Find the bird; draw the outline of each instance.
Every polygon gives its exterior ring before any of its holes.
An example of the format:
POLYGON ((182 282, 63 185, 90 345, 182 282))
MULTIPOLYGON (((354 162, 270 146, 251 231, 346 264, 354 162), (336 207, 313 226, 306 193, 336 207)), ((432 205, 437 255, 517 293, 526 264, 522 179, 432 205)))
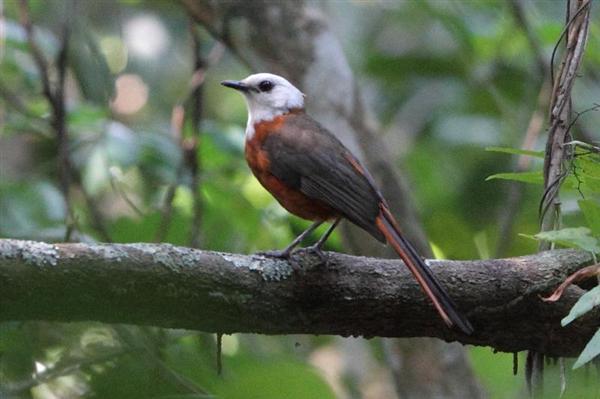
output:
POLYGON ((468 319, 459 312, 454 302, 414 247, 404 236, 387 203, 370 173, 339 139, 305 112, 305 95, 285 78, 271 73, 257 73, 240 80, 227 80, 220 82, 223 86, 236 90, 244 96, 248 111, 248 118, 245 133, 245 157, 252 172, 257 179, 287 211, 301 218, 313 221, 312 225, 295 239, 285 249, 266 253, 271 256, 287 258, 303 239, 325 222, 332 222, 331 226, 311 248, 318 252, 342 219, 346 219, 369 233, 380 242, 389 243, 413 275, 447 326, 468 335, 472 334, 474 330, 468 319))

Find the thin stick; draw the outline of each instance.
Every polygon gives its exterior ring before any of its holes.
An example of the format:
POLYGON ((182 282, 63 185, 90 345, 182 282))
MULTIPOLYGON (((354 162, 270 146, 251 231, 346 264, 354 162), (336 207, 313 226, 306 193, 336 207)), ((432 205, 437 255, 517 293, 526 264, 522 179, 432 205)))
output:
POLYGON ((35 39, 34 30, 29 11, 29 5, 27 0, 19 0, 19 15, 21 24, 25 30, 28 44, 42 82, 42 91, 50 105, 52 111, 51 126, 55 133, 58 146, 58 170, 60 186, 65 205, 65 222, 66 228, 65 241, 69 241, 75 225, 75 220, 72 210, 70 198, 71 168, 68 133, 66 122, 65 91, 66 72, 68 61, 68 52, 70 33, 68 15, 63 24, 59 51, 56 62, 57 70, 57 83, 54 89, 51 84, 49 64, 40 49, 35 39))

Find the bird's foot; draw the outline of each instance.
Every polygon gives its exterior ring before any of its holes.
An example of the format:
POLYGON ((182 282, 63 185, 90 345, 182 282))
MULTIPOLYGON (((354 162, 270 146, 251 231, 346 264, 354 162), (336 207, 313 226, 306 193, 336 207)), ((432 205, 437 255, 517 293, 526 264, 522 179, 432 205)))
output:
POLYGON ((293 251, 289 249, 264 251, 257 252, 256 255, 263 256, 263 257, 287 260, 295 271, 304 271, 313 267, 322 265, 327 266, 329 259, 328 255, 323 251, 319 245, 314 245, 303 248, 299 248, 293 251), (293 255, 307 255, 311 258, 304 256, 300 258, 293 255))
POLYGON ((302 252, 307 253, 318 258, 319 262, 315 263, 311 262, 313 266, 320 265, 322 265, 327 266, 327 265, 329 261, 329 257, 327 253, 323 251, 319 245, 313 245, 303 248, 299 249, 294 252, 302 252))

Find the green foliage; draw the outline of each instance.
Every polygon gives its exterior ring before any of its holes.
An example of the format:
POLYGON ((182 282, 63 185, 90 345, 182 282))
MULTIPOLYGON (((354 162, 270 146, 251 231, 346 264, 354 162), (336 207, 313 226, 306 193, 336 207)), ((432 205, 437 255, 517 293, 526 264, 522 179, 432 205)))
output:
POLYGON ((523 155, 538 158, 544 158, 544 151, 535 151, 519 149, 514 148, 504 147, 491 146, 486 148, 486 151, 516 155, 523 155))
POLYGON ((543 185, 543 176, 540 170, 534 172, 518 172, 500 173, 489 176, 485 181, 496 179, 510 180, 515 181, 534 184, 543 185))
MULTIPOLYGON (((584 315, 596 307, 600 306, 600 286, 597 286, 592 289, 581 296, 572 308, 569 313, 561 322, 564 327, 574 320, 584 315)), ((600 355, 600 328, 598 330, 592 338, 591 338, 573 366, 574 369, 578 368, 594 359, 600 355)))
MULTIPOLYGON (((574 369, 580 367, 589 362, 600 355, 600 328, 591 339, 586 346, 573 366, 574 369)), ((600 299, 597 303, 597 305, 600 304, 600 299)))
POLYGON ((566 228, 552 231, 540 232, 533 237, 542 241, 550 241, 564 246, 578 248, 594 253, 600 253, 600 244, 598 240, 591 235, 591 230, 585 227, 580 227, 576 228, 566 228))
POLYGON ((259 361, 254 355, 245 359, 240 357, 231 359, 228 374, 221 383, 214 387, 215 396, 234 399, 261 398, 270 398, 277 399, 283 397, 294 399, 315 398, 335 398, 330 388, 314 370, 305 364, 288 359, 270 359, 266 361, 259 361))
POLYGON ((570 311, 570 312, 561 322, 562 325, 565 326, 588 312, 600 304, 600 286, 596 286, 591 290, 582 295, 570 311))
MULTIPOLYGON (((529 237, 542 241, 549 241, 562 246, 577 248, 596 254, 600 254, 600 206, 597 200, 587 199, 580 199, 577 203, 588 227, 570 227, 557 230, 541 232, 529 237)), ((598 148, 585 143, 578 142, 574 147, 572 166, 565 185, 568 189, 575 190, 579 195, 596 197, 600 190, 600 158, 598 148)), ((596 286, 581 296, 561 323, 564 327, 574 320, 586 314, 596 307, 600 306, 600 286, 596 286)), ((588 343, 572 368, 577 368, 590 361, 600 354, 600 329, 588 343)), ((536 184, 544 183, 541 172, 525 172, 521 173, 503 173, 490 176, 488 179, 503 179, 536 184)), ((519 150, 507 149, 503 148, 499 151, 515 154, 536 156, 536 153, 530 153, 519 150)))
POLYGON ((600 238, 600 205, 598 202, 591 200, 579 200, 578 203, 580 209, 585 217, 586 222, 590 229, 593 236, 599 238, 600 238))
POLYGON ((17 182, 6 182, 0 181, 0 226, 0 236, 22 238, 34 238, 50 240, 59 240, 59 236, 63 235, 64 227, 65 208, 64 201, 59 191, 54 184, 46 180, 34 180, 25 185, 17 182))

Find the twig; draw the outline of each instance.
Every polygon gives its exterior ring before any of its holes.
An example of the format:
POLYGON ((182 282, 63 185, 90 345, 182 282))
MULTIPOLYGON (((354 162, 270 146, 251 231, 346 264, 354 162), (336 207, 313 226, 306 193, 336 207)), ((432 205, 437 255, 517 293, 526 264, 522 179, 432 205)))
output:
POLYGON ((229 22, 232 15, 225 15, 220 18, 221 24, 218 28, 214 22, 220 20, 207 7, 203 7, 196 2, 189 0, 179 0, 180 2, 187 10, 192 19, 201 24, 211 36, 219 41, 218 44, 224 48, 225 46, 235 52, 237 59, 250 70, 253 64, 249 58, 242 52, 241 52, 239 47, 232 39, 229 30, 229 22))
POLYGON ((4 98, 7 105, 27 118, 37 120, 35 119, 43 120, 43 119, 34 114, 21 99, 13 92, 0 80, 0 97, 4 98))
POLYGON ((175 182, 168 187, 161 211, 161 218, 154 237, 154 242, 162 242, 166 236, 171 222, 172 214, 172 203, 174 199, 177 186, 186 171, 190 176, 190 188, 193 200, 193 212, 189 242, 191 247, 199 248, 201 241, 201 228, 203 207, 201 194, 199 189, 202 177, 201 162, 198 156, 198 146, 201 139, 201 133, 200 126, 202 114, 202 87, 207 69, 218 61, 224 52, 224 47, 220 42, 216 42, 205 60, 201 55, 200 42, 194 28, 194 23, 190 21, 190 28, 192 39, 194 70, 185 94, 175 105, 172 110, 171 125, 172 134, 178 141, 182 155, 182 160, 177 170, 175 182), (186 116, 184 104, 191 101, 192 111, 188 113, 192 131, 192 137, 186 138, 184 134, 184 124, 186 116))
MULTIPOLYGON (((579 15, 582 12, 590 5, 581 6, 572 18, 570 16, 570 9, 569 11, 570 6, 567 7, 566 22, 565 27, 561 33, 554 47, 552 52, 550 64, 551 68, 550 70, 551 76, 551 80, 553 84, 555 83, 554 76, 554 61, 560 44, 564 38, 568 31, 571 25, 579 15)), ((567 5, 570 5, 570 0, 569 0, 567 5)), ((567 45, 568 48, 568 42, 567 45)))
MULTIPOLYGON (((557 228, 560 223, 561 206, 559 192, 562 183, 568 172, 564 165, 571 158, 573 153, 565 143, 571 141, 571 112, 572 108, 571 93, 575 78, 582 59, 587 39, 590 13, 590 0, 576 0, 577 10, 570 18, 572 5, 571 1, 567 1, 566 20, 566 26, 557 43, 553 52, 551 62, 551 76, 553 87, 550 103, 550 125, 546 147, 544 163, 544 191, 540 203, 540 221, 541 231, 548 231, 557 228), (553 65, 554 58, 559 42, 566 36, 566 50, 559 74, 558 79, 554 80, 553 65)), ((543 377, 544 355, 536 351, 530 351, 527 356, 526 369, 526 381, 530 394, 535 397, 543 397, 543 377)), ((542 241, 539 246, 540 251, 552 248, 552 243, 542 241)))
POLYGON ((131 352, 128 350, 120 350, 110 353, 106 353, 92 357, 80 359, 69 359, 65 361, 61 361, 62 365, 55 366, 43 372, 44 373, 34 374, 30 379, 19 382, 9 384, 3 388, 5 394, 14 395, 22 393, 34 387, 60 377, 68 375, 90 366, 99 364, 114 360, 131 352))
POLYGON ((60 186, 65 204, 66 218, 65 217, 66 231, 65 241, 69 241, 75 222, 70 199, 71 165, 69 150, 69 141, 66 120, 65 100, 64 95, 70 31, 68 16, 63 24, 61 38, 61 43, 56 62, 57 70, 57 81, 56 88, 52 88, 50 76, 50 68, 35 39, 33 25, 30 18, 28 0, 19 0, 19 13, 21 23, 26 33, 28 45, 42 81, 43 93, 50 105, 52 110, 51 125, 55 133, 58 147, 58 165, 60 186))
POLYGON ((146 333, 137 328, 135 335, 128 327, 122 326, 115 326, 114 328, 124 344, 133 349, 137 349, 141 350, 145 358, 153 363, 164 378, 179 387, 189 392, 207 397, 212 397, 208 392, 196 384, 195 382, 171 368, 156 354, 154 349, 147 341, 148 338, 146 333))
MULTIPOLYGON (((567 34, 566 46, 567 50, 563 61, 558 80, 554 84, 551 100, 550 115, 550 126, 544 165, 544 186, 545 190, 541 203, 541 231, 552 230, 558 222, 556 215, 560 215, 560 201, 558 195, 560 184, 565 175, 563 164, 570 156, 570 151, 565 150, 564 143, 570 141, 571 113, 571 91, 577 71, 581 62, 586 42, 589 22, 589 0, 578 0, 578 10, 569 21, 566 28, 567 34), (553 206, 555 210, 550 213, 546 212, 553 206)), ((551 244, 542 242, 540 249, 548 249, 551 244)))
MULTIPOLYGON (((201 231, 203 204, 200 188, 202 176, 202 161, 198 154, 198 146, 202 139, 201 122, 203 110, 203 79, 198 75, 198 82, 192 90, 190 105, 192 107, 190 118, 192 137, 183 142, 183 147, 184 159, 191 176, 190 189, 192 193, 193 203, 193 215, 190 233, 190 237, 189 246, 196 248, 200 247, 201 241, 201 231)), ((195 74, 202 75, 210 61, 205 61, 201 54, 201 42, 195 27, 195 22, 190 18, 189 25, 189 29, 192 40, 193 58, 195 74)), ((213 55, 222 52, 222 45, 217 43, 211 52, 213 55)))
POLYGON ((216 336, 216 357, 217 373, 220 377, 222 374, 223 367, 222 360, 222 342, 223 334, 221 333, 217 333, 216 336))
POLYGON ((146 216, 144 211, 142 211, 119 185, 119 180, 118 171, 120 171, 116 168, 111 168, 109 171, 109 181, 113 191, 117 193, 125 202, 138 216, 142 218, 146 216))
POLYGON ((104 219, 95 198, 91 195, 87 191, 84 186, 80 174, 75 169, 73 172, 73 177, 74 181, 77 185, 82 194, 89 212, 91 216, 91 222, 92 226, 97 232, 102 240, 102 241, 110 243, 113 242, 111 237, 105 224, 104 219))
POLYGON ((49 73, 49 68, 46 60, 36 42, 34 36, 33 26, 29 14, 28 0, 19 0, 19 15, 21 24, 25 30, 28 43, 33 58, 41 77, 43 89, 43 93, 54 110, 56 106, 54 94, 51 87, 49 73))

